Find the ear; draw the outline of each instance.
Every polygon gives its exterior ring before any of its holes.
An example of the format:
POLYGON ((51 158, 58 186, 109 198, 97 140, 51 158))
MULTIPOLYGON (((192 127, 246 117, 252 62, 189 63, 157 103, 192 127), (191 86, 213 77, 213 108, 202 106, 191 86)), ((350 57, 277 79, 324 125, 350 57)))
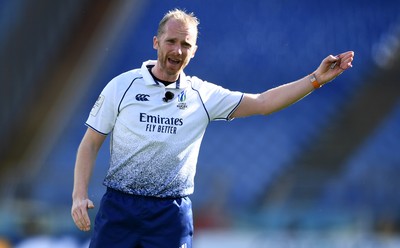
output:
POLYGON ((157 36, 154 36, 153 39, 153 48, 156 50, 158 50, 158 41, 157 36))
POLYGON ((193 50, 191 58, 193 58, 194 57, 198 47, 196 44, 194 48, 193 46, 193 50))

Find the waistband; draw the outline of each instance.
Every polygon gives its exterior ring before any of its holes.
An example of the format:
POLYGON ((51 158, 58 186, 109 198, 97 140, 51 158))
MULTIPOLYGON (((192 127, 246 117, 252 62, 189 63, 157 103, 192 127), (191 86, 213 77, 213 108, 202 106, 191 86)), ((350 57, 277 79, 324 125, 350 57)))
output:
POLYGON ((176 200, 180 199, 189 198, 188 196, 178 197, 160 197, 154 196, 138 195, 125 192, 115 189, 108 187, 107 188, 106 192, 109 192, 114 194, 118 194, 124 196, 130 197, 138 199, 142 199, 157 200, 176 200))

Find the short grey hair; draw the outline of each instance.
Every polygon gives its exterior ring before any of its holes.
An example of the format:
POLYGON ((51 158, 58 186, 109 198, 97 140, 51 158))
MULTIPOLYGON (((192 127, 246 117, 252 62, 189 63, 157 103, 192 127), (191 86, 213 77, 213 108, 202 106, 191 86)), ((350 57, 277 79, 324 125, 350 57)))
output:
POLYGON ((184 10, 178 9, 177 8, 167 12, 162 19, 159 24, 157 32, 157 37, 160 37, 164 32, 164 28, 168 20, 173 19, 180 21, 195 28, 196 30, 196 34, 197 36, 198 32, 199 19, 195 16, 193 12, 188 13, 184 10))

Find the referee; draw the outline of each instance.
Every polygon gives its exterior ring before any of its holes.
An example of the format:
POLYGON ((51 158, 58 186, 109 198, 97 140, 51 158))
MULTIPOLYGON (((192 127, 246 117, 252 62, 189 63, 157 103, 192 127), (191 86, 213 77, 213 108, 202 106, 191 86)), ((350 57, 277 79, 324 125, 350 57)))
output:
POLYGON ((125 72, 112 79, 104 88, 93 107, 86 122, 87 130, 78 149, 74 175, 73 202, 71 212, 73 220, 80 230, 89 232, 91 225, 87 210, 95 207, 88 197, 88 185, 98 151, 107 135, 111 135, 110 166, 104 180, 107 190, 102 199, 95 221, 90 247, 192 248, 193 226, 192 208, 189 196, 194 192, 194 178, 200 145, 207 125, 213 120, 231 120, 235 118, 256 115, 267 115, 289 106, 336 77, 352 66, 354 54, 351 50, 336 56, 331 55, 325 58, 314 72, 296 81, 271 89, 260 94, 250 94, 229 90, 198 78, 186 75, 183 71, 197 51, 198 20, 193 14, 175 8, 164 15, 159 24, 157 34, 153 39, 153 46, 157 51, 157 60, 144 62, 140 68, 125 72))

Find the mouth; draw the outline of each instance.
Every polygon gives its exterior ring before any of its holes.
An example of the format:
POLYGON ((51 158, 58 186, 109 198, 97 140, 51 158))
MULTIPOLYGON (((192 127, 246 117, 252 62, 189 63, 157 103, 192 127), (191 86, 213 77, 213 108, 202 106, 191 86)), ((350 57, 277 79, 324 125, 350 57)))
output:
POLYGON ((181 61, 177 59, 168 58, 168 62, 171 64, 175 65, 179 65, 181 61))

